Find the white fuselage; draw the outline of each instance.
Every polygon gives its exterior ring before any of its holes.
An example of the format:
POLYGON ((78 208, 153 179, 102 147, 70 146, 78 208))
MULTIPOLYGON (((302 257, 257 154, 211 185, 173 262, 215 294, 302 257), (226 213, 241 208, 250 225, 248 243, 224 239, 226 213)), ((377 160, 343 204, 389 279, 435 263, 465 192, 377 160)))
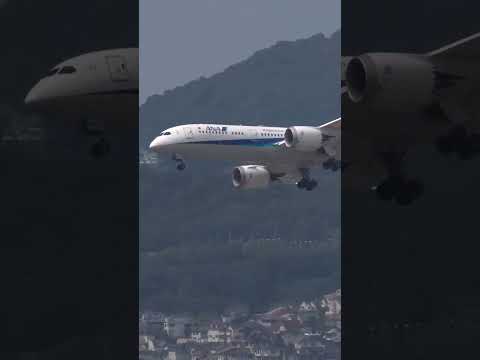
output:
POLYGON ((66 119, 82 118, 99 119, 106 122, 110 122, 137 125, 138 123, 132 120, 138 118, 138 91, 139 87, 138 48, 127 48, 105 50, 88 53, 67 60, 55 66, 30 90, 25 99, 25 103, 34 109, 46 112, 67 114, 66 119))
POLYGON ((286 128, 279 127, 208 124, 189 124, 170 128, 164 131, 151 142, 150 149, 163 154, 180 156, 185 159, 203 159, 237 161, 236 162, 257 164, 261 163, 274 164, 277 169, 285 168, 287 170, 318 165, 327 158, 324 154, 316 152, 300 152, 293 149, 286 148, 283 143, 286 128))

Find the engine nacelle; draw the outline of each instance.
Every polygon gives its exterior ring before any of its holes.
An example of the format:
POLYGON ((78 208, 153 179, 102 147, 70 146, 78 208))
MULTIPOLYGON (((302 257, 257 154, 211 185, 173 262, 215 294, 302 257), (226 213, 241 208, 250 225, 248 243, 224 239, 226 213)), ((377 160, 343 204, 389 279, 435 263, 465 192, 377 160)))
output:
POLYGON ((289 127, 285 132, 284 137, 285 143, 288 148, 293 148, 300 151, 305 151, 305 152, 317 150, 321 148, 323 139, 322 132, 320 129, 314 127, 304 126, 296 126, 294 127, 289 127))
POLYGON ((354 57, 347 63, 345 79, 350 99, 355 103, 364 103, 380 110, 401 111, 413 111, 427 107, 435 101, 434 91, 435 87, 435 74, 433 65, 428 58, 417 55, 394 53, 367 53, 358 57, 354 57))
POLYGON ((232 181, 235 188, 247 189, 264 188, 269 186, 272 180, 270 172, 263 166, 253 165, 247 165, 245 166, 241 166, 234 168, 232 175, 232 181))

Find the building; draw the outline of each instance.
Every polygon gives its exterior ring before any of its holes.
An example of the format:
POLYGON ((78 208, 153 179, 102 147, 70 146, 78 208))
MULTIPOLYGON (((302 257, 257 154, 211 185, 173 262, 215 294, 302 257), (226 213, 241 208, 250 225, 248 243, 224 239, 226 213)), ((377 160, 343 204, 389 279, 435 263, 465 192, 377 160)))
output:
POLYGON ((232 340, 234 331, 232 327, 219 322, 215 322, 210 325, 210 327, 207 332, 207 339, 208 343, 230 343, 232 340))
POLYGON ((324 296, 321 302, 321 307, 325 309, 325 315, 327 319, 334 320, 341 320, 341 290, 339 289, 333 293, 324 296))
POLYGON ((230 346, 225 348, 214 351, 209 355, 208 360, 254 360, 254 356, 251 352, 246 349, 235 346, 230 346))
POLYGON ((154 338, 155 337, 149 336, 139 336, 139 351, 155 351, 154 338))
POLYGON ((171 316, 165 317, 163 326, 165 331, 168 336, 175 339, 181 337, 189 337, 191 333, 192 327, 192 322, 193 322, 191 317, 187 315, 178 315, 176 316, 171 316))

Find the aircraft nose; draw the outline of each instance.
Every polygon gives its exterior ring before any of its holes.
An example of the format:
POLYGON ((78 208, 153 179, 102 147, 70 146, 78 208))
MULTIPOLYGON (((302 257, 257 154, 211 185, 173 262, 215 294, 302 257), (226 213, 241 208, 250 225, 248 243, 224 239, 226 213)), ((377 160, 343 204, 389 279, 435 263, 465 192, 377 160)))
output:
POLYGON ((35 87, 29 91, 24 100, 24 103, 28 106, 30 106, 34 104, 38 101, 38 95, 35 87))
POLYGON ((52 105, 56 104, 55 100, 59 99, 62 95, 61 90, 57 84, 45 80, 41 80, 29 91, 24 100, 25 105, 31 108, 34 108, 38 110, 45 110, 50 109, 52 105))
POLYGON ((24 100, 25 105, 32 108, 36 108, 39 107, 49 100, 48 93, 45 88, 45 87, 38 83, 29 91, 24 100))
POLYGON ((162 139, 159 135, 159 137, 157 137, 150 143, 149 148, 149 149, 154 150, 159 150, 162 145, 162 139))

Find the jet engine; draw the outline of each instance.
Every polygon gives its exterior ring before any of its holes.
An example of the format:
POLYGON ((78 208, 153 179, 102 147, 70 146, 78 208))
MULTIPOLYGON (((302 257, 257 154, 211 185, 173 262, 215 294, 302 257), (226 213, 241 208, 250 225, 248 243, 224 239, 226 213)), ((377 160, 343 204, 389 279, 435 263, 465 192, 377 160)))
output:
POLYGON ((367 104, 379 110, 402 111, 414 111, 431 105, 435 99, 434 93, 436 81, 434 67, 427 57, 416 55, 393 53, 367 53, 357 57, 353 57, 347 64, 345 77, 348 94, 352 102, 367 104))
POLYGON ((314 151, 320 149, 322 145, 323 138, 322 133, 320 129, 314 127, 304 126, 297 126, 293 127, 290 127, 286 129, 284 136, 285 143, 288 148, 294 148, 300 151, 314 151))
POLYGON ((270 172, 263 166, 251 165, 244 166, 235 167, 232 174, 232 181, 235 188, 245 189, 249 189, 262 188, 268 187, 272 180, 270 172))

